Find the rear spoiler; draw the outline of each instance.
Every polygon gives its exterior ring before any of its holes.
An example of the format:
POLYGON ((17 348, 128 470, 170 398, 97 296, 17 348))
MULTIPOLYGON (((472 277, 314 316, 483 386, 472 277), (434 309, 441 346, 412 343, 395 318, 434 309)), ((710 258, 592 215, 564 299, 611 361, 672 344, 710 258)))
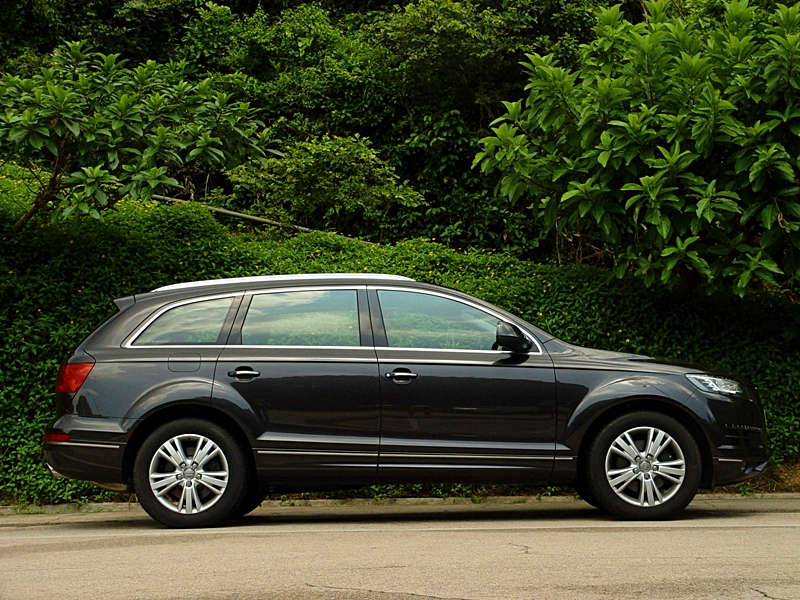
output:
POLYGON ((132 306, 135 302, 135 296, 126 296, 128 297, 119 298, 114 300, 114 304, 116 305, 120 312, 132 306))

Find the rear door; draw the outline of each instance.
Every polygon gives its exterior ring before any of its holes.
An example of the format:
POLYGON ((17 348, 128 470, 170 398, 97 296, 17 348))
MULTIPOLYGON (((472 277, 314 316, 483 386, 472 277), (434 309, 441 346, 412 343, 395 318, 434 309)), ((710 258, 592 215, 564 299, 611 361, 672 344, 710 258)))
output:
POLYGON ((364 481, 374 477, 377 467, 380 409, 377 359, 374 353, 365 286, 327 286, 255 291, 245 296, 229 341, 219 359, 215 375, 214 402, 236 416, 251 432, 259 474, 274 483, 313 479, 314 483, 364 481))
POLYGON ((370 288, 383 403, 379 474, 390 479, 533 482, 546 483, 553 467, 556 430, 556 390, 552 361, 537 343, 529 353, 517 354, 497 349, 495 343, 496 326, 501 317, 476 304, 436 292, 397 288, 370 288))

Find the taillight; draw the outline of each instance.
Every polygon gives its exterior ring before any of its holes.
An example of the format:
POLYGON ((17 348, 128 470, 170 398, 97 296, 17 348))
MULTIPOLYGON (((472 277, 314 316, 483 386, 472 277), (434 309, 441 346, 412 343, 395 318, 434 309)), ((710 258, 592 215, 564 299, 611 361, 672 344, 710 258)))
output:
POLYGON ((69 363, 61 366, 56 383, 55 388, 56 393, 66 393, 70 394, 78 391, 93 368, 94 363, 69 363))
POLYGON ((71 438, 71 434, 63 433, 57 433, 49 432, 44 435, 42 441, 43 443, 52 442, 68 442, 71 438))

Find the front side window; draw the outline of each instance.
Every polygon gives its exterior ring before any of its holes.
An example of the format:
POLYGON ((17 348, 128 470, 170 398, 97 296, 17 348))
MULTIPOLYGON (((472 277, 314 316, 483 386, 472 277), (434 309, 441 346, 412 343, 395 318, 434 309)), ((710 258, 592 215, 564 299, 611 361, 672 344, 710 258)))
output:
POLYGON ((414 292, 379 290, 378 294, 389 347, 480 350, 491 350, 495 347, 498 318, 461 302, 437 296, 414 292))
POLYGON ((232 305, 234 297, 224 298, 194 302, 173 308, 165 312, 152 322, 134 341, 133 346, 158 345, 213 345, 217 344, 223 329, 226 317, 232 305))
POLYGON ((356 290, 320 290, 270 293, 253 296, 242 329, 242 345, 341 346, 359 346, 360 342, 357 295, 356 290))

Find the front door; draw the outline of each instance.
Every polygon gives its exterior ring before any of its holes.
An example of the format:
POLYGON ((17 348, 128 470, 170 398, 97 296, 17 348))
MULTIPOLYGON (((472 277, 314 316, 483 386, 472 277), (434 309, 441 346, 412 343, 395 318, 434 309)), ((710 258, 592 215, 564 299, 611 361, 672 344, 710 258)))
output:
POLYGON ((370 289, 381 383, 382 412, 379 474, 390 479, 426 481, 466 481, 546 483, 553 466, 556 432, 556 393, 553 364, 537 343, 529 353, 517 354, 495 348, 496 326, 501 318, 480 306, 436 292, 383 288, 370 289))
POLYGON ((345 484, 351 481, 367 481, 374 477, 377 466, 379 435, 379 391, 376 356, 372 344, 365 288, 327 287, 258 292, 246 297, 229 343, 220 355, 215 376, 214 400, 246 424, 253 437, 254 450, 259 474, 274 484, 307 480, 322 485, 329 481, 345 484))

